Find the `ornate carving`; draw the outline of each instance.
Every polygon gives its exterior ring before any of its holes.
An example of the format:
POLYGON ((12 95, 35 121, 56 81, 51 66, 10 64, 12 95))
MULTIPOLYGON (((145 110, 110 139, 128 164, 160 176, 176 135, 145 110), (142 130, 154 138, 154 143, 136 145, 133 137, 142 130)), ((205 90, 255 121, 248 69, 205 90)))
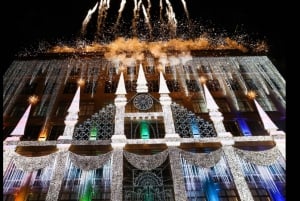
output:
POLYGON ((190 163, 194 165, 200 166, 205 168, 209 168, 214 166, 220 161, 222 152, 222 149, 218 149, 209 153, 194 153, 182 150, 180 150, 182 157, 190 163))
POLYGON ((236 148, 234 149, 237 154, 242 158, 247 161, 254 164, 259 165, 266 166, 274 164, 281 156, 281 154, 277 147, 270 148, 272 149, 261 151, 253 151, 243 150, 236 148))
POLYGON ((44 168, 50 165, 50 163, 53 163, 57 154, 57 152, 45 156, 35 157, 29 157, 20 155, 15 152, 14 151, 13 157, 13 161, 17 169, 21 169, 21 170, 30 172, 44 168))
POLYGON ((160 166, 166 159, 168 155, 168 151, 166 150, 157 154, 151 155, 140 155, 124 151, 124 155, 128 162, 136 168, 142 170, 151 170, 156 168, 160 166))
POLYGON ((97 141, 98 139, 105 140, 110 139, 114 132, 115 106, 111 104, 109 104, 109 105, 93 115, 92 115, 91 119, 87 119, 84 123, 77 126, 76 127, 73 135, 73 139, 76 140, 89 140, 91 135, 94 135, 90 133, 93 133, 96 135, 94 137, 97 141))
POLYGON ((89 171, 87 170, 93 170, 101 167, 111 158, 112 152, 110 152, 96 156, 83 156, 70 152, 70 159, 71 161, 74 165, 75 166, 83 170, 89 171))
POLYGON ((215 130, 214 129, 212 124, 197 116, 193 113, 185 108, 175 103, 172 103, 171 107, 173 115, 175 126, 175 130, 181 137, 186 138, 192 138, 197 135, 197 136, 202 137, 216 137, 217 135, 215 130))
POLYGON ((153 105, 153 100, 151 96, 147 94, 138 94, 133 100, 133 104, 137 109, 142 110, 146 110, 150 109, 153 105))

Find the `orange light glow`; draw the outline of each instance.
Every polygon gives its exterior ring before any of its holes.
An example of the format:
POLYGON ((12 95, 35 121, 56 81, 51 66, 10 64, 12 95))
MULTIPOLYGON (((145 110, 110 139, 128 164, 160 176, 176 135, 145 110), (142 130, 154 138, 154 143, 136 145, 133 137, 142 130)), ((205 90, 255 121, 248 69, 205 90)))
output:
POLYGON ((181 39, 179 38, 166 41, 154 41, 152 42, 142 41, 137 38, 131 38, 127 39, 120 37, 108 44, 102 44, 94 42, 83 46, 75 47, 71 47, 64 45, 60 46, 56 46, 49 50, 49 52, 54 53, 96 52, 103 52, 106 59, 117 57, 115 56, 124 54, 131 57, 135 57, 139 60, 144 57, 144 52, 150 52, 155 58, 159 58, 167 55, 168 51, 178 51, 205 50, 239 50, 243 52, 247 52, 249 50, 244 45, 235 40, 228 37, 224 38, 213 39, 204 35, 197 38, 188 40, 181 39), (213 41, 218 41, 217 43, 213 41))
POLYGON ((38 100, 38 96, 34 95, 32 97, 31 95, 28 99, 28 102, 31 104, 36 104, 37 103, 39 99, 38 100))
POLYGON ((46 141, 47 136, 48 132, 46 128, 44 128, 39 135, 38 140, 39 141, 46 141))
POLYGON ((257 95, 255 91, 250 91, 247 93, 247 97, 251 99, 255 99, 257 95))
POLYGON ((205 84, 207 80, 207 78, 203 76, 202 75, 199 79, 199 80, 201 84, 205 84))
POLYGON ((85 84, 85 80, 81 78, 77 81, 77 83, 79 86, 83 86, 85 84))

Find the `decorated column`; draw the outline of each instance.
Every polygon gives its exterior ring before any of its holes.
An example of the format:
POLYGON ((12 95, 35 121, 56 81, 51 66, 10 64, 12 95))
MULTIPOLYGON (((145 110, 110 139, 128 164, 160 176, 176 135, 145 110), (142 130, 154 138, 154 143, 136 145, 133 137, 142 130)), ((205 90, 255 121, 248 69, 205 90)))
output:
POLYGON ((4 175, 6 170, 14 155, 15 151, 16 145, 4 145, 3 148, 3 177, 4 175))
POLYGON ((113 144, 117 147, 120 145, 122 147, 124 146, 126 142, 126 138, 124 130, 124 121, 125 105, 127 104, 126 91, 124 80, 123 72, 121 72, 121 73, 118 85, 116 92, 116 96, 117 95, 114 101, 115 107, 116 105, 115 124, 114 134, 111 138, 113 144))
POLYGON ((113 147, 112 166, 111 198, 111 200, 118 201, 122 201, 123 179, 123 149, 126 143, 126 137, 124 133, 124 120, 125 106, 127 102, 127 100, 125 96, 126 94, 126 90, 124 80, 123 72, 121 72, 120 78, 116 92, 117 97, 115 99, 116 112, 115 119, 115 132, 111 139, 112 141, 111 146, 113 147))
POLYGON ((116 201, 121 201, 123 200, 123 196, 122 192, 123 188, 123 147, 114 147, 113 155, 112 160, 112 174, 111 193, 111 199, 109 200, 116 201))
POLYGON ((169 154, 171 169, 173 182, 174 190, 175 201, 186 201, 187 199, 186 191, 185 187, 184 176, 182 170, 180 156, 179 150, 177 148, 173 147, 169 147, 169 154))
POLYGON ((59 195, 61 188, 64 176, 64 172, 67 164, 67 162, 66 162, 69 156, 69 152, 68 149, 70 145, 68 144, 64 144, 66 145, 58 145, 59 150, 60 148, 59 152, 56 157, 55 168, 54 166, 52 181, 51 179, 50 184, 46 199, 46 201, 57 201, 59 197, 59 195))
POLYGON ((65 122, 65 127, 64 132, 62 136, 59 136, 58 140, 63 139, 72 139, 75 126, 78 120, 78 114, 80 110, 80 85, 84 84, 84 82, 81 78, 78 82, 78 87, 74 97, 69 108, 68 109, 68 114, 65 119, 64 124, 65 122))
POLYGON ((199 80, 203 83, 206 105, 209 113, 210 118, 213 123, 218 136, 219 137, 230 137, 233 135, 229 132, 226 132, 223 122, 224 117, 223 116, 221 112, 219 112, 219 108, 212 96, 207 87, 205 83, 206 80, 203 78, 199 80))
POLYGON ((225 141, 221 141, 221 142, 224 154, 231 173, 232 174, 234 183, 239 195, 241 201, 254 201, 253 197, 246 181, 243 173, 242 168, 240 165, 237 157, 233 147, 234 141, 232 140, 223 140, 225 141))
POLYGON ((169 93, 170 93, 163 75, 161 71, 160 72, 160 82, 159 91, 160 97, 159 99, 162 106, 163 113, 164 115, 163 119, 164 119, 165 132, 166 132, 165 138, 167 139, 167 145, 170 146, 178 146, 180 145, 179 136, 176 132, 171 108, 172 99, 170 98, 169 93))

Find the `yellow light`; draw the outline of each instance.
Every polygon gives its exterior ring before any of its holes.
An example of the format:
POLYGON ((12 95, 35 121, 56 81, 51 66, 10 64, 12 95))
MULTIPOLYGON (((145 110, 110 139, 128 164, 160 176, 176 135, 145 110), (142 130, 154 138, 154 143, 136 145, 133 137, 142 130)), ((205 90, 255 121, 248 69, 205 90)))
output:
POLYGON ((162 71, 162 73, 164 69, 162 65, 160 63, 157 67, 157 69, 159 72, 162 71))
POLYGON ((29 97, 28 100, 30 104, 36 104, 38 101, 38 97, 39 96, 33 95, 29 97))
POLYGON ((247 93, 247 97, 251 99, 255 99, 257 95, 255 91, 250 91, 247 93))
POLYGON ((80 78, 77 82, 77 83, 79 86, 83 86, 85 83, 84 79, 80 78))
POLYGON ((44 128, 39 135, 38 140, 39 141, 46 141, 47 136, 47 132, 48 133, 46 128, 44 128))
POLYGON ((202 75, 199 79, 199 80, 201 84, 205 84, 207 80, 207 78, 203 76, 202 75))
POLYGON ((122 66, 119 67, 119 72, 124 72, 126 68, 122 65, 122 66))

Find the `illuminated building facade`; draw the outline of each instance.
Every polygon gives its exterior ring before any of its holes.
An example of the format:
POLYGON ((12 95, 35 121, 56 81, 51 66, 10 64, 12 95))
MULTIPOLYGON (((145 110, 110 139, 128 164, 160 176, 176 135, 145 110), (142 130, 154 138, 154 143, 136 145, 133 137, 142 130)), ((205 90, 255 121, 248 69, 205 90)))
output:
POLYGON ((133 60, 125 65, 121 65, 96 54, 47 54, 25 58, 20 57, 13 62, 3 77, 3 154, 4 158, 3 175, 3 200, 39 200, 122 201, 177 201, 208 200, 212 201, 231 200, 249 201, 258 200, 285 200, 285 81, 267 56, 226 55, 212 56, 202 55, 198 52, 186 58, 171 55, 163 62, 150 55, 139 61, 133 60))

